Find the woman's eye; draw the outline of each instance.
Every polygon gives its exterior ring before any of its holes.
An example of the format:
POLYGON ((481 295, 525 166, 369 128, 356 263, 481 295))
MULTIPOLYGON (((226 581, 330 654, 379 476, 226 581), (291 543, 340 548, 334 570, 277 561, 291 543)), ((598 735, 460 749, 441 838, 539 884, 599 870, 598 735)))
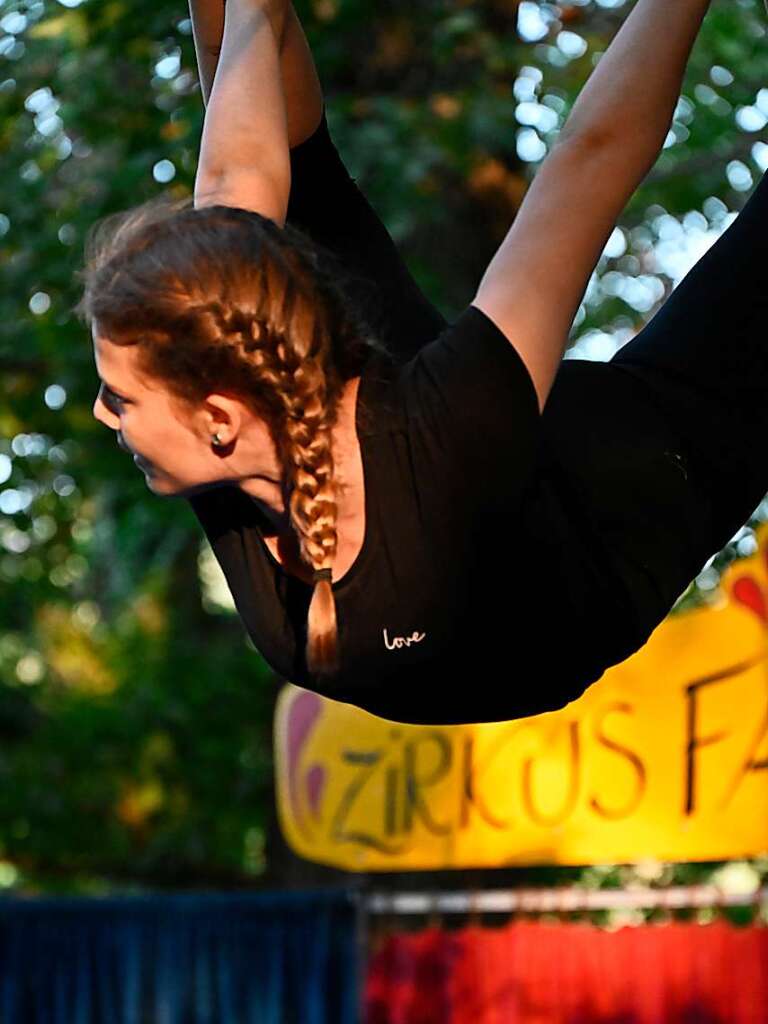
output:
POLYGON ((102 392, 104 401, 107 407, 117 412, 121 411, 126 403, 122 398, 109 390, 103 387, 102 392))

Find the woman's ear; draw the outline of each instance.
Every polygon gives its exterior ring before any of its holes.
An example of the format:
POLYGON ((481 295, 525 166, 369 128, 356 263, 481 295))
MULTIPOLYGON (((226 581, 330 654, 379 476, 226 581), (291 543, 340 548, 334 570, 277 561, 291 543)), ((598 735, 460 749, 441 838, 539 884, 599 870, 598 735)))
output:
POLYGON ((226 445, 241 431, 243 420, 243 412, 242 405, 239 401, 221 393, 211 393, 206 397, 196 415, 196 432, 206 444, 210 442, 211 437, 217 434, 226 445))

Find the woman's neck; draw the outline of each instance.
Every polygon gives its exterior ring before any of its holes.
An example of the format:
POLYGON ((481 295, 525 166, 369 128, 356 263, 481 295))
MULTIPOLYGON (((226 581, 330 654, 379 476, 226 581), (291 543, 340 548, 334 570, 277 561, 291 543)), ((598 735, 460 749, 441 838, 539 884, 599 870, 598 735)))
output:
MULTIPOLYGON (((337 521, 341 521, 348 517, 355 504, 356 493, 362 485, 360 478, 360 454, 356 426, 357 397, 361 378, 357 376, 346 382, 339 405, 337 421, 332 430, 332 451, 334 463, 334 479, 341 487, 338 504, 337 521)), ((282 486, 276 475, 271 478, 261 476, 244 479, 239 484, 240 488, 256 502, 275 527, 278 533, 288 532, 291 528, 290 517, 283 500, 282 486)))

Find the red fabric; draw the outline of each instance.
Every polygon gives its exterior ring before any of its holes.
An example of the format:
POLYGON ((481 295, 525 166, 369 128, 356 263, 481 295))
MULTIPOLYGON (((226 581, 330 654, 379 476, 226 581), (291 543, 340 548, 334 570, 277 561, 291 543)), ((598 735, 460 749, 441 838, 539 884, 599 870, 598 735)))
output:
POLYGON ((452 932, 432 927, 417 933, 394 934, 385 938, 369 959, 365 993, 365 1024, 766 1024, 768 1020, 768 927, 738 928, 722 921, 706 925, 675 923, 624 928, 611 933, 586 924, 567 923, 519 922, 495 929, 472 925, 452 932))

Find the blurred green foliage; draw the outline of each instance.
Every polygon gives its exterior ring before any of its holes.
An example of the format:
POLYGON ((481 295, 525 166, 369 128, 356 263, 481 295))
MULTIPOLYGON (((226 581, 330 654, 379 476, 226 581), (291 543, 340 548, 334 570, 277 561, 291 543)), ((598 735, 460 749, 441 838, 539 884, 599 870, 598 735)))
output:
MULTIPOLYGON (((182 196, 192 190, 204 114, 187 11, 184 2, 8 0, 0 4, 0 375, 0 886, 97 889, 106 884, 239 884, 264 873, 264 832, 272 809, 271 716, 277 681, 253 648, 232 608, 206 595, 207 547, 186 503, 157 501, 110 433, 90 415, 97 384, 90 339, 71 313, 86 230, 96 219, 167 189, 182 196)), ((326 91, 330 128, 347 165, 391 231, 420 284, 449 318, 461 312, 508 228, 546 149, 551 145, 596 61, 631 9, 630 2, 585 0, 568 5, 456 0, 371 5, 367 0, 296 0, 326 91)), ((601 257, 571 335, 575 345, 597 335, 630 337, 653 313, 672 283, 648 256, 669 224, 699 210, 697 222, 716 229, 727 211, 740 209, 766 162, 759 112, 768 112, 764 73, 768 38, 762 0, 715 0, 695 48, 667 145, 622 215, 611 249, 601 257), (658 284, 650 306, 628 284, 658 284)), ((523 881, 562 881, 581 875, 588 884, 617 884, 632 868, 523 872, 523 881)), ((749 527, 714 559, 714 572, 749 551, 749 527)), ((683 865, 667 870, 663 883, 706 877, 715 865, 683 865)), ((715 583, 691 586, 675 611, 704 600, 715 583)))

